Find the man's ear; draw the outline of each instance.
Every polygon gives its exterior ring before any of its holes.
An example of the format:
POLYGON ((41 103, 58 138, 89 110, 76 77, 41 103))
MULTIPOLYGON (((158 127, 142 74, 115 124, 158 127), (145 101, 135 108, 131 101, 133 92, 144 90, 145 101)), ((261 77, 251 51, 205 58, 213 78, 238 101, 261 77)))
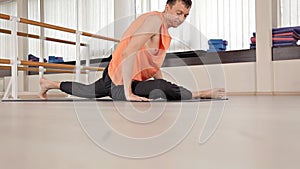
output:
POLYGON ((170 8, 171 8, 169 4, 166 4, 165 9, 166 12, 170 10, 170 8))

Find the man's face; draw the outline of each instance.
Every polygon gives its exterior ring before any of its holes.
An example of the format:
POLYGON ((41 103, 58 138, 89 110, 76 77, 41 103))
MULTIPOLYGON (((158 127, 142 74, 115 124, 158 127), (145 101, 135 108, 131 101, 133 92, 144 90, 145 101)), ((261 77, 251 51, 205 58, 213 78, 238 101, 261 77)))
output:
POLYGON ((169 27, 173 27, 175 28, 182 24, 185 20, 188 15, 189 15, 190 9, 191 8, 186 8, 184 3, 182 1, 178 1, 172 6, 171 7, 168 3, 165 8, 165 12, 167 15, 167 23, 169 27))

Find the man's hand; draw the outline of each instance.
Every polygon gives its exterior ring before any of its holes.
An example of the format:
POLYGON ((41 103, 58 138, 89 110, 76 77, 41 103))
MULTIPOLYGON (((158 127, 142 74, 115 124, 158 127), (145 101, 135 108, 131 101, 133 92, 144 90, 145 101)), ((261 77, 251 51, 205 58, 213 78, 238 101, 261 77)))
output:
POLYGON ((133 94, 128 94, 130 95, 125 95, 128 102, 129 101, 151 101, 151 99, 143 97, 138 96, 133 94))

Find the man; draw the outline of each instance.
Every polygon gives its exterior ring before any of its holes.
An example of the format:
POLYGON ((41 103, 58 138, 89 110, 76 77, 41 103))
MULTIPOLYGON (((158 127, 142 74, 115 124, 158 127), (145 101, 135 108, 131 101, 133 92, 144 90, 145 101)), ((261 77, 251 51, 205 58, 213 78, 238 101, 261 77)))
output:
POLYGON ((224 89, 214 89, 196 92, 191 92, 184 88, 163 80, 162 74, 160 70, 171 41, 171 37, 167 30, 172 27, 175 28, 182 24, 189 14, 192 3, 191 0, 167 0, 164 12, 150 12, 142 15, 135 20, 124 33, 118 46, 112 55, 112 59, 103 73, 103 77, 94 83, 89 85, 73 82, 56 82, 45 79, 40 80, 41 91, 40 96, 41 99, 47 99, 47 91, 51 89, 59 89, 64 92, 76 96, 90 98, 97 98, 109 96, 114 100, 147 101, 153 99, 162 98, 170 100, 182 100, 196 98, 222 98, 225 94, 224 89))

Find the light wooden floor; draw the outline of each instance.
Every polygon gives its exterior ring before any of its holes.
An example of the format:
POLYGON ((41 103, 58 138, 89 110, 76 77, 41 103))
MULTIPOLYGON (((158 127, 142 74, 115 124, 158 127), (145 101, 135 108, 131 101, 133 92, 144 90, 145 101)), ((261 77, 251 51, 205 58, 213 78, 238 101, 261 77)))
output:
MULTIPOLYGON (((201 168, 210 169, 295 169, 300 167, 300 96, 231 96, 226 102, 222 118, 217 129, 209 140, 203 144, 199 144, 199 137, 208 114, 215 115, 219 113, 210 102, 190 103, 150 103, 110 102, 94 102, 90 103, 56 102, 21 103, 0 103, 0 168, 7 169, 117 169, 197 169, 201 168), (196 122, 190 132, 182 142, 168 151, 160 155, 156 155, 150 158, 135 159, 118 156, 100 147, 90 133, 86 133, 88 128, 97 135, 102 124, 99 124, 99 119, 90 113, 98 109, 98 117, 103 116, 107 123, 113 127, 115 132, 121 133, 128 138, 139 138, 149 139, 153 136, 161 134, 171 129, 181 113, 185 115, 181 125, 189 124, 198 111, 196 122), (127 119, 129 116, 141 122, 131 122, 127 119), (153 120, 142 123, 143 116, 153 120)), ((114 146, 115 150, 136 152, 140 145, 136 147, 118 140, 106 143, 114 146)), ((154 149, 145 143, 145 147, 140 152, 149 152, 158 150, 175 137, 175 133, 160 144, 156 144, 154 149)), ((103 138, 109 140, 113 138, 113 134, 109 133, 103 138)), ((180 127, 177 132, 183 132, 180 127)))

